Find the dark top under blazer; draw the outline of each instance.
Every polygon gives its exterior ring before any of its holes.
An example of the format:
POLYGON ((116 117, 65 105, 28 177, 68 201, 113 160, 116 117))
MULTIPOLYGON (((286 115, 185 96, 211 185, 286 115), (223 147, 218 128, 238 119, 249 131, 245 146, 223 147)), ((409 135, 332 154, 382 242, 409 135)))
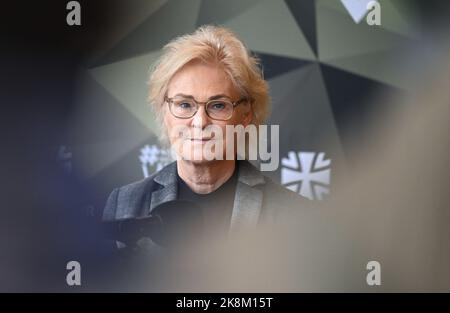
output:
MULTIPOLYGON (((237 161, 238 175, 234 198, 233 209, 230 224, 230 232, 238 230, 248 230, 263 222, 276 222, 278 215, 301 210, 311 206, 311 201, 279 185, 264 175, 248 161, 237 161)), ((151 216, 154 209, 165 202, 177 200, 177 162, 173 162, 161 170, 142 180, 114 189, 108 199, 101 219, 106 222, 140 218, 151 216)))

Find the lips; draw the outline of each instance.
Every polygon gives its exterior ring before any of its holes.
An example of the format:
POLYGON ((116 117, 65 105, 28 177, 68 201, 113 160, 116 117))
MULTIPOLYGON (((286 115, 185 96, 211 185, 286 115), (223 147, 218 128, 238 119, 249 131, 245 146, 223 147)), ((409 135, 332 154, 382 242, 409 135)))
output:
POLYGON ((212 139, 211 137, 207 138, 188 138, 188 140, 195 141, 204 142, 208 141, 212 139))

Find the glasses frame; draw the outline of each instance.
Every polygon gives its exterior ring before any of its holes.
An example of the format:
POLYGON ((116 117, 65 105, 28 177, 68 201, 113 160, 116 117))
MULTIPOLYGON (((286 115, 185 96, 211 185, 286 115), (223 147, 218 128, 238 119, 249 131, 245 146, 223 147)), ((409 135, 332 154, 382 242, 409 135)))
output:
POLYGON ((243 97, 234 102, 229 98, 225 97, 217 99, 214 99, 203 102, 198 101, 193 98, 184 98, 190 100, 194 102, 196 106, 196 109, 192 115, 188 117, 180 117, 176 115, 172 112, 172 106, 173 100, 177 97, 168 98, 170 97, 165 96, 164 101, 168 103, 170 113, 175 117, 181 119, 189 119, 193 117, 198 112, 200 105, 201 104, 205 105, 205 111, 208 117, 214 120, 222 121, 226 121, 230 120, 233 116, 235 107, 240 104, 246 101, 249 101, 251 105, 251 99, 247 98, 248 97, 243 97), (232 111, 229 118, 225 119, 219 119, 211 117, 206 109, 209 103, 216 101, 219 101, 224 99, 228 101, 232 104, 232 111))

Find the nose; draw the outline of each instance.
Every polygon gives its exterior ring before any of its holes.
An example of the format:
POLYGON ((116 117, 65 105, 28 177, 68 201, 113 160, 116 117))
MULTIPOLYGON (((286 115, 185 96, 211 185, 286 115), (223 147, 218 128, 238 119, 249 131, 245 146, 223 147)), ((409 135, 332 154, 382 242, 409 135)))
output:
POLYGON ((201 105, 196 113, 193 117, 192 122, 192 126, 195 128, 204 129, 210 122, 210 120, 207 114, 206 115, 206 110, 205 106, 201 105))

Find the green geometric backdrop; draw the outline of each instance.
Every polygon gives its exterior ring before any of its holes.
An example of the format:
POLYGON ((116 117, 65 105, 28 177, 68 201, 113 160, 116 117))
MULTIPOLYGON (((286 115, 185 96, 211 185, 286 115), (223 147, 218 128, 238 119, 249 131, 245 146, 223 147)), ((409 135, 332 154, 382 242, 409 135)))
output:
POLYGON ((147 146, 146 151, 157 151, 156 128, 152 114, 146 101, 149 67, 160 55, 162 46, 175 37, 193 31, 200 25, 215 24, 226 26, 234 31, 262 61, 263 72, 270 85, 272 101, 272 114, 268 124, 280 124, 280 157, 285 159, 277 172, 267 174, 293 190, 315 199, 321 199, 328 193, 335 174, 351 166, 350 148, 364 132, 368 121, 379 109, 374 97, 383 93, 401 93, 408 90, 410 79, 402 62, 402 55, 416 40, 414 9, 409 0, 381 1, 382 26, 368 26, 364 19, 356 24, 346 7, 339 0, 226 0, 170 0, 150 1, 127 3, 127 14, 135 17, 128 20, 111 40, 112 44, 103 54, 93 59, 80 78, 78 106, 69 128, 69 141, 75 169, 86 179, 103 186, 104 194, 99 194, 99 205, 113 187, 144 178, 143 165, 147 167, 147 173, 157 170, 158 161, 152 159, 141 165, 141 150, 147 146))

